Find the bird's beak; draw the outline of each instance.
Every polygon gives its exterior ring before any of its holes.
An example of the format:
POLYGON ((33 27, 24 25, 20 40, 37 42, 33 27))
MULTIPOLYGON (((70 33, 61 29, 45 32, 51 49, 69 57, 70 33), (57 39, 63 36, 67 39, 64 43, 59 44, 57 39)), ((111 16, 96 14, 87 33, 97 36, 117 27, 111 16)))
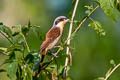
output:
POLYGON ((70 21, 71 20, 67 19, 65 21, 66 23, 70 21))

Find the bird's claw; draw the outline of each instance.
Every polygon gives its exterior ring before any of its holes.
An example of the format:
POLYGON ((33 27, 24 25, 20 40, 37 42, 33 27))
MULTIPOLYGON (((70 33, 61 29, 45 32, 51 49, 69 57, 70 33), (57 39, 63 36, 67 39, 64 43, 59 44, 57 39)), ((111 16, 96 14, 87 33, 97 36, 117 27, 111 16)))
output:
POLYGON ((58 58, 60 56, 55 55, 57 54, 51 53, 54 58, 58 58))
POLYGON ((60 48, 62 46, 55 46, 52 48, 60 48))

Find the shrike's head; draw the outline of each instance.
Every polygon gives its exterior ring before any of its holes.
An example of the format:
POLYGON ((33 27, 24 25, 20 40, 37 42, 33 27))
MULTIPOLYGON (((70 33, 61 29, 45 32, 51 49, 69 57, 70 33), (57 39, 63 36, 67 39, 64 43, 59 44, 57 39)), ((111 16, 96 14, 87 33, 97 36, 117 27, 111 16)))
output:
POLYGON ((64 16, 60 16, 56 18, 54 22, 54 25, 53 26, 61 27, 65 27, 64 26, 68 21, 69 23, 69 19, 64 16))

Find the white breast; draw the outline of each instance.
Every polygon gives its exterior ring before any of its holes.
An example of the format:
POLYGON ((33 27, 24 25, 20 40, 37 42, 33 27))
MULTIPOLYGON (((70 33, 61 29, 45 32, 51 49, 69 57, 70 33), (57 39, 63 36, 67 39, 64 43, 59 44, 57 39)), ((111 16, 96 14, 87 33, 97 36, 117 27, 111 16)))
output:
POLYGON ((49 43, 48 49, 52 49, 57 43, 59 40, 61 36, 57 37, 50 45, 49 43))

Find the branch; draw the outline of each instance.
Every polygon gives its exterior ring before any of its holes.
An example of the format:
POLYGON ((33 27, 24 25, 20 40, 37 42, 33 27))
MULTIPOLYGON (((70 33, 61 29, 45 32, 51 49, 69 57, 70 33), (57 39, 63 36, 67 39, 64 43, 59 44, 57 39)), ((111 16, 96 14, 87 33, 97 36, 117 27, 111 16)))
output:
POLYGON ((98 5, 89 13, 91 14, 89 14, 82 20, 78 26, 74 31, 73 33, 76 33, 80 28, 83 23, 94 13, 97 8, 99 8, 99 5, 98 5))
POLYGON ((104 80, 107 80, 115 70, 119 67, 120 67, 120 64, 119 64, 113 68, 110 73, 106 76, 104 80))
MULTIPOLYGON (((80 28, 85 21, 89 18, 90 18, 90 16, 94 13, 97 8, 99 8, 99 5, 98 5, 90 12, 92 13, 90 13, 85 17, 81 20, 83 21, 80 21, 80 23, 77 28, 72 32, 75 33, 80 29, 80 28)), ((69 41, 67 40, 70 40, 71 36, 69 39, 68 37, 64 44, 65 44, 69 41)), ((72 21, 70 22, 74 22, 76 21, 72 21)))
MULTIPOLYGON (((73 22, 76 12, 79 1, 80 0, 76 0, 75 6, 73 12, 71 20, 72 22, 70 24, 69 32, 68 36, 67 40, 68 38, 67 45, 70 45, 70 39, 72 32, 73 22)), ((63 76, 64 74, 65 79, 68 71, 67 68, 69 59, 67 58, 69 57, 66 57, 65 64, 65 68, 64 71, 65 69, 63 76)), ((69 49, 70 51, 69 47, 67 47, 66 52, 67 55, 71 54, 69 52, 69 49)))
POLYGON ((0 52, 1 55, 9 56, 9 55, 3 52, 0 52))
MULTIPOLYGON (((74 21, 73 21, 75 14, 76 10, 79 0, 77 0, 76 3, 73 13, 70 26, 69 33, 67 40, 65 41, 65 45, 67 42, 67 45, 70 45, 70 40, 72 32, 72 28, 73 24, 74 21)), ((85 21, 94 13, 97 8, 99 8, 99 5, 97 5, 91 12, 91 13, 86 16, 80 23, 76 29, 75 29, 73 33, 76 33, 80 28, 85 21)), ((67 71, 68 73, 67 69, 68 61, 69 61, 68 56, 65 61, 65 70, 64 75, 66 79, 67 71)), ((66 53, 67 55, 71 55, 69 47, 67 47, 66 53)))
POLYGON ((4 34, 1 30, 0 32, 1 34, 13 45, 15 44, 4 34))

